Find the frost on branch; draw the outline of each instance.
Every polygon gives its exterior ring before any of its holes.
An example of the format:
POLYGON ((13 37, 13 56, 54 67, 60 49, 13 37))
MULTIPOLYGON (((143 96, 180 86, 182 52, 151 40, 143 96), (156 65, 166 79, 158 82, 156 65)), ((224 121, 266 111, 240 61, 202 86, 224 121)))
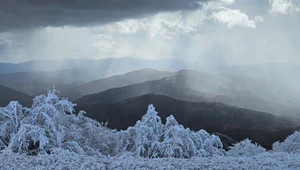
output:
POLYGON ((256 144, 253 144, 250 139, 246 139, 240 142, 235 144, 234 146, 230 147, 230 149, 227 153, 227 155, 232 156, 237 156, 235 157, 242 156, 254 156, 260 153, 262 153, 266 151, 264 148, 256 144))
POLYGON ((284 141, 280 143, 281 142, 275 142, 273 145, 273 150, 276 152, 282 152, 295 153, 299 154, 300 152, 300 131, 296 131, 291 135, 287 137, 284 141))
POLYGON ((203 156, 203 157, 215 155, 223 155, 222 144, 218 136, 208 134, 206 131, 202 130, 195 132, 189 129, 185 129, 182 125, 179 125, 173 116, 168 117, 165 125, 163 125, 160 118, 157 114, 153 105, 149 105, 147 113, 143 116, 141 121, 137 121, 136 125, 127 129, 127 131, 122 131, 123 142, 122 146, 126 148, 126 150, 134 153, 135 155, 149 158, 162 157, 189 158, 196 156, 203 156))

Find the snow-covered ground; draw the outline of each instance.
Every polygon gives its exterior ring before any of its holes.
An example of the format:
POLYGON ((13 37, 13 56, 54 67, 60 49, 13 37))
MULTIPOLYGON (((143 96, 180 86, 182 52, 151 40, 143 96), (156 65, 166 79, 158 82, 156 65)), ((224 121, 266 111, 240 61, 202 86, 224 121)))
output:
POLYGON ((178 169, 223 169, 238 170, 242 169, 261 170, 265 169, 270 170, 289 169, 300 170, 300 155, 283 153, 264 153, 249 157, 234 157, 216 156, 209 158, 196 157, 189 159, 161 158, 152 159, 138 158, 130 156, 122 157, 89 156, 66 152, 64 153, 50 155, 26 156, 19 154, 0 154, 0 169, 3 170, 15 169, 14 170, 23 169, 31 170, 38 169, 61 169, 65 170, 70 169, 74 170, 79 169, 94 169, 92 170, 101 169, 131 169, 129 170, 138 169, 171 169, 169 170, 178 169))

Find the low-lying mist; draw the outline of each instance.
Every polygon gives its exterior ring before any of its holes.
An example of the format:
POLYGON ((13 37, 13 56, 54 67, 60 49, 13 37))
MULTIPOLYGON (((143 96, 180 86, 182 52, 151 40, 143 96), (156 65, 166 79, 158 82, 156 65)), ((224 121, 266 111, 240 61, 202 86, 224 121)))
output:
MULTIPOLYGON (((296 76, 300 73, 297 64, 273 64, 239 65, 206 69, 201 67, 197 68, 194 63, 181 60, 165 59, 146 59, 127 57, 125 58, 112 58, 97 60, 87 60, 83 59, 73 60, 47 60, 33 61, 17 64, 1 64, 6 66, 2 67, 0 77, 0 84, 23 92, 32 96, 44 93, 46 89, 54 86, 69 97, 74 96, 73 94, 63 92, 73 88, 78 90, 87 88, 89 84, 96 80, 101 80, 107 84, 111 83, 110 87, 120 87, 146 81, 157 81, 152 78, 146 79, 149 74, 145 74, 143 80, 138 77, 144 75, 137 70, 148 68, 159 70, 153 74, 161 75, 156 78, 170 77, 169 79, 159 80, 154 84, 158 86, 165 84, 169 86, 175 86, 182 93, 187 93, 183 89, 189 89, 198 91, 198 95, 207 99, 206 101, 215 101, 235 106, 287 116, 299 116, 299 108, 298 104, 300 100, 299 96, 300 92, 299 80, 296 76), (128 82, 115 85, 113 81, 104 79, 115 75, 119 75, 124 78, 117 82, 128 82), (127 73, 132 71, 138 71, 130 79, 135 81, 126 80, 127 73), (158 71, 169 71, 168 75, 158 71)), ((152 93, 155 87, 144 84, 137 88, 141 88, 139 93, 133 92, 131 95, 152 93)), ((103 92, 96 89, 81 95, 103 92)), ((101 86, 95 82, 93 86, 101 86)))

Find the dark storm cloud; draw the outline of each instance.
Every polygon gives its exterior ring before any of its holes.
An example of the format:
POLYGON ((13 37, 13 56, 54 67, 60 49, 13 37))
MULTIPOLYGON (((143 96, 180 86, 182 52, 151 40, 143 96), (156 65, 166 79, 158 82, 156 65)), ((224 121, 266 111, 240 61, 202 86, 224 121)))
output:
POLYGON ((196 9, 200 6, 198 2, 207 0, 0 0, 0 31, 6 31, 12 29, 20 29, 45 26, 62 26, 67 25, 82 26, 107 23, 127 18, 138 17, 163 11, 190 10, 196 9))

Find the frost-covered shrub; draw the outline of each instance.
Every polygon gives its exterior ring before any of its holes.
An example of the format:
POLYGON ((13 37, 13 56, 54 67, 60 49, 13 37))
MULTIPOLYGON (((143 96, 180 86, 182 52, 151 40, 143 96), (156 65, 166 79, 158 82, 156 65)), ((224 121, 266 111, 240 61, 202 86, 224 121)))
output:
POLYGON ((281 152, 296 153, 300 153, 300 131, 296 131, 291 135, 287 137, 284 141, 280 143, 281 142, 275 142, 273 145, 273 150, 276 152, 281 152))
POLYGON ((208 156, 224 154, 221 141, 217 136, 208 134, 206 131, 202 130, 195 132, 178 124, 173 116, 168 117, 164 126, 153 105, 149 105, 147 113, 133 127, 129 127, 127 130, 118 132, 107 128, 98 122, 85 116, 82 110, 78 115, 73 114, 75 105, 66 99, 58 97, 56 90, 50 90, 48 94, 35 97, 31 108, 24 108, 17 102, 12 102, 6 107, 0 109, 0 151, 22 153, 33 155, 40 154, 53 154, 62 150, 66 150, 80 154, 95 155, 104 155, 117 156, 132 155, 152 158, 161 157, 190 158, 196 156, 204 157, 208 156))
POLYGON ((168 117, 165 125, 163 125, 160 118, 157 114, 153 105, 149 105, 147 113, 143 116, 141 121, 137 121, 136 126, 130 127, 125 131, 120 132, 120 137, 122 140, 121 148, 122 147, 126 149, 123 149, 134 153, 135 155, 149 158, 162 157, 186 158, 190 158, 194 156, 209 156, 218 154, 219 155, 223 155, 222 144, 218 136, 208 134, 206 131, 202 130, 195 132, 185 128, 177 123, 176 119, 172 116, 168 117))
POLYGON ((10 102, 8 106, 3 108, 0 108, 0 150, 5 148, 8 147, 9 144, 11 140, 17 132, 20 126, 20 122, 24 115, 23 114, 24 110, 21 105, 17 102, 13 101, 14 102, 10 102))
POLYGON ((208 134, 205 130, 201 130, 197 132, 192 131, 188 128, 186 129, 181 125, 178 124, 175 118, 172 115, 167 118, 163 136, 163 140, 161 144, 161 152, 163 157, 187 158, 190 158, 194 156, 200 156, 204 157, 218 154, 220 156, 223 152, 219 149, 223 147, 218 136, 208 134))
POLYGON ((65 149, 82 154, 84 153, 89 154, 100 153, 107 154, 116 154, 114 142, 110 142, 115 140, 115 132, 103 126, 99 123, 85 116, 81 112, 77 115, 73 114, 75 105, 66 99, 58 97, 56 90, 50 90, 47 95, 41 95, 34 98, 32 108, 24 108, 17 102, 12 102, 6 107, 0 109, 0 149, 14 152, 31 154, 50 153, 59 148, 65 149))
MULTIPOLYGON (((37 153, 46 152, 50 152, 52 148, 61 147, 63 143, 64 131, 63 133, 62 126, 63 126, 59 121, 64 120, 64 116, 67 116, 66 113, 72 114, 74 110, 73 111, 74 104, 65 99, 62 99, 56 96, 56 91, 51 89, 47 95, 41 95, 34 98, 32 107, 30 109, 24 108, 17 118, 19 122, 18 126, 15 126, 15 132, 9 134, 11 137, 9 142, 8 149, 14 152, 24 153, 33 152, 37 153)), ((10 105, 7 107, 11 107, 10 105)))
POLYGON ((230 147, 230 149, 227 153, 227 155, 232 156, 237 156, 235 157, 242 156, 254 156, 260 153, 262 153, 266 151, 263 147, 260 146, 255 143, 255 144, 250 141, 252 140, 246 139, 240 142, 235 144, 234 146, 230 147))
POLYGON ((120 132, 120 138, 122 139, 122 143, 121 146, 125 148, 128 151, 134 152, 136 155, 146 157, 160 157, 160 145, 161 137, 163 133, 163 125, 160 118, 155 110, 153 105, 149 105, 147 113, 142 117, 142 120, 138 121, 134 127, 129 127, 126 131, 120 132))

